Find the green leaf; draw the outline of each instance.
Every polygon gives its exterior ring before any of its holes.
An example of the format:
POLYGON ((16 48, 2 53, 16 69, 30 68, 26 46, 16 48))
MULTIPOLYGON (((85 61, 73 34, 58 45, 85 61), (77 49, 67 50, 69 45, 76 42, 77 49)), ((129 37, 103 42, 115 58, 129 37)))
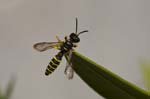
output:
POLYGON ((149 96, 147 91, 143 90, 128 82, 110 71, 101 66, 84 56, 76 52, 73 52, 71 62, 72 60, 73 67, 75 71, 85 83, 86 83, 100 95, 106 98, 107 99, 150 99, 150 96, 149 96))
POLYGON ((142 73, 146 84, 146 86, 150 94, 150 62, 146 60, 145 61, 143 60, 140 66, 141 66, 142 73))

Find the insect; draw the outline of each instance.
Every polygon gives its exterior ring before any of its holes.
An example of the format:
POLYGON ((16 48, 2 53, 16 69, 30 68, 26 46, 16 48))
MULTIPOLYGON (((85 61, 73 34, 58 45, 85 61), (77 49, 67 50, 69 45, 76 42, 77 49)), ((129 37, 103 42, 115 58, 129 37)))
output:
POLYGON ((43 42, 37 43, 33 45, 33 48, 38 51, 41 52, 45 51, 49 49, 55 48, 60 51, 52 58, 47 67, 45 71, 45 75, 47 76, 53 72, 54 72, 54 71, 59 65, 61 61, 63 56, 65 56, 67 62, 66 67, 64 72, 66 75, 68 79, 72 79, 74 74, 74 70, 73 70, 71 61, 72 53, 74 49, 72 49, 78 46, 76 44, 80 42, 80 40, 79 35, 83 33, 88 32, 88 30, 85 30, 78 33, 77 31, 78 29, 78 20, 76 17, 76 26, 75 33, 71 33, 68 38, 67 36, 64 37, 65 41, 60 40, 60 39, 57 35, 56 38, 58 41, 59 42, 43 42))

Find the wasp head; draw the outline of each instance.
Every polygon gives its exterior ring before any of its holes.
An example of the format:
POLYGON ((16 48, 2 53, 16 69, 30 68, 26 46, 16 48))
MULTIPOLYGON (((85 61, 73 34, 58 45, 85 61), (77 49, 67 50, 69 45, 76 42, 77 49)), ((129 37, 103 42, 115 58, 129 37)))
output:
POLYGON ((88 32, 88 30, 80 31, 82 32, 77 33, 78 25, 78 19, 76 17, 76 28, 75 33, 71 33, 70 36, 70 41, 74 42, 72 43, 76 43, 80 42, 80 40, 79 35, 83 33, 88 32))
POLYGON ((80 39, 76 33, 71 33, 70 36, 70 41, 74 42, 72 43, 76 43, 80 42, 80 39))

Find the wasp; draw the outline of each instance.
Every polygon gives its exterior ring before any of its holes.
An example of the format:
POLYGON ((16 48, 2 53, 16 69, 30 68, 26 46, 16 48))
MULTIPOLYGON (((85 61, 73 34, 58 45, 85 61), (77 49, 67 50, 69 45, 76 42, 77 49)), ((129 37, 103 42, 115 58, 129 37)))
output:
POLYGON ((54 72, 54 71, 59 65, 61 61, 63 56, 65 56, 67 62, 66 67, 64 72, 68 79, 72 79, 74 74, 73 66, 72 65, 71 61, 72 53, 75 47, 77 47, 77 43, 81 42, 80 41, 79 35, 83 33, 88 32, 88 30, 85 30, 78 33, 77 31, 78 29, 78 20, 76 17, 76 23, 75 34, 74 32, 69 35, 69 37, 65 36, 64 39, 66 40, 62 41, 57 35, 56 38, 59 41, 57 42, 42 42, 34 44, 33 47, 34 49, 40 52, 46 51, 46 50, 54 48, 60 51, 52 58, 47 67, 45 71, 45 75, 47 76, 53 72, 54 72))

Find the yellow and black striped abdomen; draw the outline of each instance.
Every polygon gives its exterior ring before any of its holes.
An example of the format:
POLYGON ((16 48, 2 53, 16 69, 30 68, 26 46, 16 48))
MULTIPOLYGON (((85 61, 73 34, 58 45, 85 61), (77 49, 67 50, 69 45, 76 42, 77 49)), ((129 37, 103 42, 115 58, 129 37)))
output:
POLYGON ((61 57, 60 59, 56 54, 56 56, 52 58, 52 59, 48 65, 46 69, 45 74, 47 76, 53 72, 55 72, 53 71, 57 68, 61 61, 61 57))

